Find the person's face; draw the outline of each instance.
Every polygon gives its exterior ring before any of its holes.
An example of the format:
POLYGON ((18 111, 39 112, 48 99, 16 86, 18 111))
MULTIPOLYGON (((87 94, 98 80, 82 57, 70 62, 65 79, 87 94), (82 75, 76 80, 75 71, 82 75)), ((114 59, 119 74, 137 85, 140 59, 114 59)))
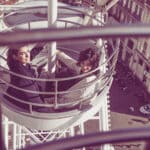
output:
POLYGON ((30 53, 28 49, 28 47, 24 46, 25 47, 21 47, 18 52, 16 56, 16 59, 21 63, 25 65, 30 62, 30 53))
POLYGON ((92 70, 92 65, 89 60, 84 60, 86 61, 82 61, 80 64, 82 74, 83 73, 84 73, 88 72, 92 70))

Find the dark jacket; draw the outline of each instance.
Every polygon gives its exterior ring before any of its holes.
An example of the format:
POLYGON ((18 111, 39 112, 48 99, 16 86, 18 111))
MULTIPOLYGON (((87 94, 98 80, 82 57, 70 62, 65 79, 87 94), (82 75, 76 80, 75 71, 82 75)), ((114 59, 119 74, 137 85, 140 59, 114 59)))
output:
MULTIPOLYGON (((11 84, 17 87, 27 90, 34 91, 38 92, 39 90, 39 86, 37 81, 32 81, 34 80, 27 79, 20 77, 18 77, 14 75, 10 75, 10 84, 11 84)), ((17 98, 25 101, 39 103, 43 103, 43 102, 40 95, 37 93, 32 93, 21 91, 12 87, 8 87, 7 92, 9 94, 17 98)), ((36 76, 35 77, 35 72, 28 63, 26 66, 25 66, 18 62, 13 63, 10 67, 9 65, 10 71, 11 71, 15 73, 29 77, 35 78, 36 76)), ((13 103, 17 104, 18 106, 19 104, 19 103, 14 101, 13 103)), ((11 100, 12 102, 12 99, 11 100)))

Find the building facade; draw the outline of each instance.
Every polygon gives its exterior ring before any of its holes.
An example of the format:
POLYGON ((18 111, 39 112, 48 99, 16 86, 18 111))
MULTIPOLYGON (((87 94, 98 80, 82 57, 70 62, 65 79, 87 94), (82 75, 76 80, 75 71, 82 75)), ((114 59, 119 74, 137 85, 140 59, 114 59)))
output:
MULTIPOLYGON (((130 37, 132 38, 124 38, 121 43, 120 48, 120 57, 123 62, 127 64, 134 74, 143 84, 149 93, 150 93, 150 38, 140 38, 134 37, 136 38, 130 37)), ((110 21, 114 21, 122 24, 137 23, 144 23, 149 24, 150 22, 150 0, 120 0, 117 4, 112 7, 109 12, 109 17, 110 21)))

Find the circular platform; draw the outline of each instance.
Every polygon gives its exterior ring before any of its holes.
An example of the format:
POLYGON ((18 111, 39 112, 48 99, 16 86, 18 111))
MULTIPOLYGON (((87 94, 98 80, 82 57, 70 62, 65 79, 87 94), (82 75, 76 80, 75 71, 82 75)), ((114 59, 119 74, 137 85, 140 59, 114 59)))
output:
POLYGON ((20 107, 19 109, 15 106, 11 104, 5 99, 4 99, 1 94, 2 106, 2 112, 11 120, 19 124, 31 129, 44 130, 59 130, 66 129, 69 127, 78 125, 82 122, 86 121, 91 117, 97 113, 103 105, 104 101, 107 101, 107 95, 109 91, 110 85, 108 86, 106 86, 103 90, 98 96, 96 94, 91 101, 90 105, 84 106, 84 108, 78 109, 73 109, 69 111, 57 112, 46 113, 42 113, 34 112, 31 114, 25 113, 20 107))
MULTIPOLYGON (((48 2, 46 1, 37 1, 39 2, 34 1, 30 1, 30 2, 21 3, 14 5, 13 6, 13 7, 8 10, 4 13, 3 20, 5 24, 8 28, 12 28, 16 30, 34 29, 41 28, 46 28, 48 27, 48 23, 47 18, 48 17, 47 12, 47 8, 48 2), (16 6, 16 7, 14 10, 15 5, 16 6), (23 5, 24 7, 21 6, 23 5), (20 9, 19 7, 20 5, 20 9)), ((73 6, 62 3, 58 3, 58 12, 57 27, 69 27, 82 25, 83 19, 85 17, 84 10, 85 12, 84 8, 73 7, 73 6)))

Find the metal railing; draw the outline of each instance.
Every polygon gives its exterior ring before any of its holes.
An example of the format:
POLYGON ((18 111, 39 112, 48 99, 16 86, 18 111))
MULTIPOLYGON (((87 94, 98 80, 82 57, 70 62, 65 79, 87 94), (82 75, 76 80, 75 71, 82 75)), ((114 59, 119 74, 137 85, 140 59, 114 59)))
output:
MULTIPOLYGON (((36 78, 32 78, 17 74, 8 70, 2 66, 0 66, 5 72, 11 76, 15 76, 19 78, 23 78, 29 80, 44 82, 50 82, 54 83, 54 91, 47 91, 49 92, 44 91, 40 92, 27 90, 26 89, 22 89, 9 83, 9 82, 1 78, 1 81, 5 83, 8 86, 15 89, 20 91, 25 92, 36 94, 41 94, 50 96, 54 96, 51 98, 54 104, 40 104, 27 102, 19 99, 13 96, 12 96, 5 92, 5 96, 6 95, 11 98, 18 102, 26 104, 28 104, 30 109, 30 113, 32 114, 32 107, 35 106, 54 107, 55 109, 61 107, 66 107, 70 105, 70 106, 76 104, 81 104, 87 101, 96 95, 96 93, 99 93, 110 81, 110 76, 111 78, 114 72, 114 65, 112 65, 113 67, 108 70, 104 73, 102 74, 101 70, 100 68, 104 66, 106 67, 108 63, 110 63, 118 51, 118 50, 114 51, 114 52, 111 57, 102 64, 97 68, 90 72, 85 74, 72 77, 65 78, 49 79, 36 78), (97 71, 101 72, 99 73, 101 74, 97 75, 97 79, 94 79, 89 82, 88 82, 81 86, 76 89, 73 90, 59 91, 59 83, 61 82, 68 81, 66 82, 72 81, 77 79, 80 80, 81 78, 85 78, 88 76, 92 75, 92 74, 97 71), (77 96, 79 97, 71 98, 73 99, 70 103, 69 99, 68 102, 64 103, 63 99, 61 104, 58 97, 62 95, 74 94, 80 92, 80 93, 84 92, 85 89, 90 88, 90 86, 95 86, 100 81, 101 81, 101 85, 99 86, 99 90, 97 89, 90 94, 83 97, 84 98, 77 96), (108 75, 109 73, 109 77, 108 75)), ((95 15, 90 15, 86 12, 79 9, 72 8, 68 7, 64 7, 60 6, 59 9, 65 9, 70 11, 73 12, 87 16, 96 21, 100 24, 103 25, 103 24, 100 19, 95 18, 95 15)), ((80 23, 70 21, 66 20, 59 20, 58 18, 58 22, 61 21, 65 23, 65 27, 67 27, 67 24, 71 24, 74 26, 76 26, 77 24, 78 28, 76 29, 80 29, 83 25, 80 23)), ((23 11, 29 8, 22 8, 16 7, 20 10, 16 10, 16 9, 12 12, 7 11, 7 15, 4 15, 4 20, 8 17, 12 15, 23 11)), ((39 9, 39 6, 35 7, 32 7, 32 9, 39 9)), ((8 28, 9 30, 17 27, 18 26, 13 26, 15 27, 8 28)), ((30 23, 32 22, 28 22, 28 26, 30 27, 30 23)), ((7 32, 5 31, 1 34, 5 34, 7 32)), ((4 6, 7 8, 9 8, 9 6, 4 6)), ((66 29, 60 29, 61 31, 66 29)), ((74 51, 73 53, 75 54, 76 52, 74 51)), ((20 32, 15 32, 16 33, 14 34, 18 33, 20 32)), ((13 33, 15 33, 14 32, 10 32, 13 33)), ((19 41, 16 42, 19 43, 19 41)), ((20 31, 23 32, 25 31, 20 31)), ((27 32, 26 30, 25 33, 27 32)), ((103 48, 105 47, 100 47, 103 48)))
MULTIPOLYGON (((20 103, 29 105, 30 110, 29 113, 30 114, 31 113, 32 115, 32 109, 34 106, 41 107, 51 107, 56 109, 64 107, 72 107, 75 105, 80 105, 80 107, 85 103, 90 101, 94 95, 96 95, 105 88, 105 86, 109 84, 110 80, 114 73, 115 64, 116 62, 114 61, 112 61, 117 54, 118 53, 118 49, 115 49, 111 56, 97 68, 89 72, 84 74, 78 75, 71 77, 61 78, 49 79, 37 78, 33 78, 18 74, 11 71, 2 66, 0 66, 1 69, 4 70, 5 74, 7 74, 11 76, 16 76, 17 78, 21 78, 26 80, 30 80, 38 82, 49 82, 54 84, 54 91, 47 91, 49 92, 44 91, 40 92, 27 90, 28 89, 23 89, 9 83, 9 79, 8 81, 2 78, 3 77, 0 78, 1 82, 5 83, 7 86, 23 92, 25 92, 33 94, 38 94, 50 96, 53 96, 50 98, 52 102, 53 100, 53 104, 41 104, 29 102, 22 100, 8 94, 9 93, 4 92, 4 94, 11 98, 15 101, 20 102, 20 103), (87 78, 87 76, 92 76, 93 72, 94 74, 95 72, 99 72, 100 73, 96 75, 97 77, 88 82, 86 82, 82 85, 81 85, 77 88, 76 88, 69 90, 70 89, 64 90, 59 90, 60 88, 59 83, 67 81, 67 82, 71 82, 74 80, 79 80, 85 78, 87 78), (85 93, 85 91, 93 86, 96 87, 97 85, 97 88, 93 88, 96 90, 94 90, 89 94, 90 93, 86 93, 83 97, 76 93, 85 93), (101 68, 104 66, 108 66, 106 65, 112 62, 110 68, 108 68, 106 72, 102 72, 101 68), (64 95, 75 95, 77 95, 67 100, 64 95)), ((3 57, 0 58, 3 59, 3 57)))
MULTIPOLYGON (((9 5, 9 6, 2 7, 4 14, 1 18, 8 27, 6 28, 4 32, 7 30, 7 31, 19 28, 20 27, 23 25, 27 24, 28 30, 32 29, 31 28, 31 24, 34 23, 45 21, 47 20, 47 11, 46 13, 47 6, 32 6, 32 9, 31 6, 25 7, 25 8, 20 6, 20 7, 16 5, 16 6, 9 5), (39 11, 41 11, 42 8, 45 12, 45 18, 35 18, 34 20, 23 22, 26 21, 22 19, 23 23, 20 22, 20 23, 13 25, 9 25, 8 21, 7 23, 7 18, 12 17, 16 15, 22 14, 22 12, 26 11, 28 11, 24 13, 30 14, 31 13, 36 14, 36 10, 38 14, 39 13, 43 14, 44 13, 39 11), (31 12, 29 11, 34 10, 35 8, 35 12, 31 12), (5 9, 8 10, 5 13, 5 9), (12 9, 15 8, 14 10, 12 9), (9 10, 6 9, 11 9, 9 10)), ((99 12, 96 9, 95 11, 91 8, 85 8, 81 7, 79 8, 64 6, 59 6, 58 8, 59 10, 70 11, 63 14, 70 15, 70 17, 75 17, 75 15, 83 19, 82 21, 83 21, 85 16, 90 18, 90 20, 94 20, 95 21, 99 24, 103 25, 103 22, 99 19, 96 18, 95 14, 99 12), (94 11, 93 12, 92 14, 87 13, 90 11, 94 11)), ((63 19, 59 18, 57 19, 58 25, 60 22, 64 22, 64 27, 70 27, 67 25, 71 25, 71 27, 73 27, 78 26, 76 27, 82 26, 86 26, 81 23, 83 22, 79 23, 79 21, 73 21, 65 20, 65 18, 63 19)), ((44 28, 46 28, 45 26, 44 28)), ((58 13, 59 15, 59 12, 58 13)))
POLYGON ((80 38, 84 39, 88 39, 93 38, 91 39, 102 38, 112 38, 135 37, 149 37, 150 35, 150 28, 149 24, 129 24, 127 25, 114 25, 101 27, 97 26, 89 26, 77 28, 68 28, 67 30, 63 29, 49 28, 51 29, 37 29, 30 31, 19 31, 15 32, 15 39, 14 37, 14 33, 12 32, 10 32, 0 33, 0 45, 10 45, 14 43, 32 43, 41 42, 46 41, 44 42, 58 41, 73 40, 77 40, 80 38))

